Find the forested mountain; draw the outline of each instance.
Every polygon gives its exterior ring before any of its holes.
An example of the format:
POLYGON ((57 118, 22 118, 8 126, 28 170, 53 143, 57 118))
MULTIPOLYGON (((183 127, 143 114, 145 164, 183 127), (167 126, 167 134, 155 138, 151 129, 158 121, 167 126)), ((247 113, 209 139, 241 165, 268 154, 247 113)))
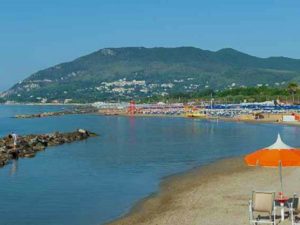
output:
POLYGON ((127 48, 106 48, 66 63, 61 64, 36 72, 1 95, 7 99, 19 101, 35 102, 71 99, 74 101, 89 102, 105 100, 124 100, 141 98, 156 95, 166 95, 173 93, 193 92, 208 89, 221 90, 237 87, 266 85, 271 86, 278 86, 285 85, 291 81, 300 81, 300 60, 281 57, 259 58, 228 48, 214 52, 191 47, 163 48, 125 47, 127 48))

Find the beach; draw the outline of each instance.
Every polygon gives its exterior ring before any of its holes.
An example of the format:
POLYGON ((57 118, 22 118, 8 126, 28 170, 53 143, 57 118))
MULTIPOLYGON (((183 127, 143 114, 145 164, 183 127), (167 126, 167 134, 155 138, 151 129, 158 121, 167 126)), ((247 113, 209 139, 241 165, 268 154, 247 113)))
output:
MULTIPOLYGON (((108 224, 111 225, 212 225, 218 225, 225 224, 236 225, 249 224, 248 217, 248 203, 252 190, 269 191, 280 191, 280 186, 278 172, 277 168, 246 167, 242 158, 234 158, 230 159, 225 159, 209 165, 189 171, 189 172, 165 179, 161 184, 161 189, 159 193, 149 197, 136 205, 129 214, 120 219, 108 224)), ((290 196, 300 191, 300 169, 294 168, 284 168, 283 173, 284 191, 286 195, 290 196)), ((279 224, 290 224, 289 219, 279 224)), ((278 209, 278 215, 280 214, 278 209)))

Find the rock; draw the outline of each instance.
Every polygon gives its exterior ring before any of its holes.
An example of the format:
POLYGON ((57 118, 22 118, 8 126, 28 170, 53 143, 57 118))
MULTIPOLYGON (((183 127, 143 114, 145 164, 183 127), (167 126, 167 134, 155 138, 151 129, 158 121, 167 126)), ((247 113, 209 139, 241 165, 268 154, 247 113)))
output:
POLYGON ((12 150, 14 151, 10 151, 9 154, 9 158, 12 159, 18 159, 19 157, 19 151, 17 150, 12 150))
POLYGON ((28 153, 24 154, 24 157, 29 158, 31 158, 35 156, 35 153, 33 151, 32 153, 28 153))
POLYGON ((38 144, 34 146, 31 148, 35 151, 41 151, 45 149, 46 147, 45 146, 41 144, 38 144))

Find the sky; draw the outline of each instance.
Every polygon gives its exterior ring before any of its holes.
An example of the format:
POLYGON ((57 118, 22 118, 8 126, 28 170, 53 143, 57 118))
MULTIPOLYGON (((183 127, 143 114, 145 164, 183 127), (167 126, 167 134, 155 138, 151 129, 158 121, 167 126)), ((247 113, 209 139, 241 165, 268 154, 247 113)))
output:
POLYGON ((161 47, 193 46, 209 50, 218 50, 226 47, 230 47, 259 57, 282 56, 300 59, 300 0, 294 0, 142 0, 0 0, 0 91, 4 90, 33 73, 39 70, 64 62, 69 61, 102 48, 111 47, 126 47, 130 46, 161 47))

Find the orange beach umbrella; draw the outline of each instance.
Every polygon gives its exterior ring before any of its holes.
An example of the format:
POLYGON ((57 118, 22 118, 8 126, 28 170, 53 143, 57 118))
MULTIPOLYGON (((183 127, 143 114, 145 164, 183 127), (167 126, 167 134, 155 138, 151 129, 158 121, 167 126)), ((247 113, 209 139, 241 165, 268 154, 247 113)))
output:
POLYGON ((282 141, 280 135, 278 134, 277 140, 274 144, 270 146, 256 151, 250 154, 245 157, 245 161, 248 166, 252 166, 273 167, 279 167, 280 178, 281 186, 281 190, 282 188, 282 167, 289 167, 300 166, 300 149, 295 148, 287 145, 282 141))

